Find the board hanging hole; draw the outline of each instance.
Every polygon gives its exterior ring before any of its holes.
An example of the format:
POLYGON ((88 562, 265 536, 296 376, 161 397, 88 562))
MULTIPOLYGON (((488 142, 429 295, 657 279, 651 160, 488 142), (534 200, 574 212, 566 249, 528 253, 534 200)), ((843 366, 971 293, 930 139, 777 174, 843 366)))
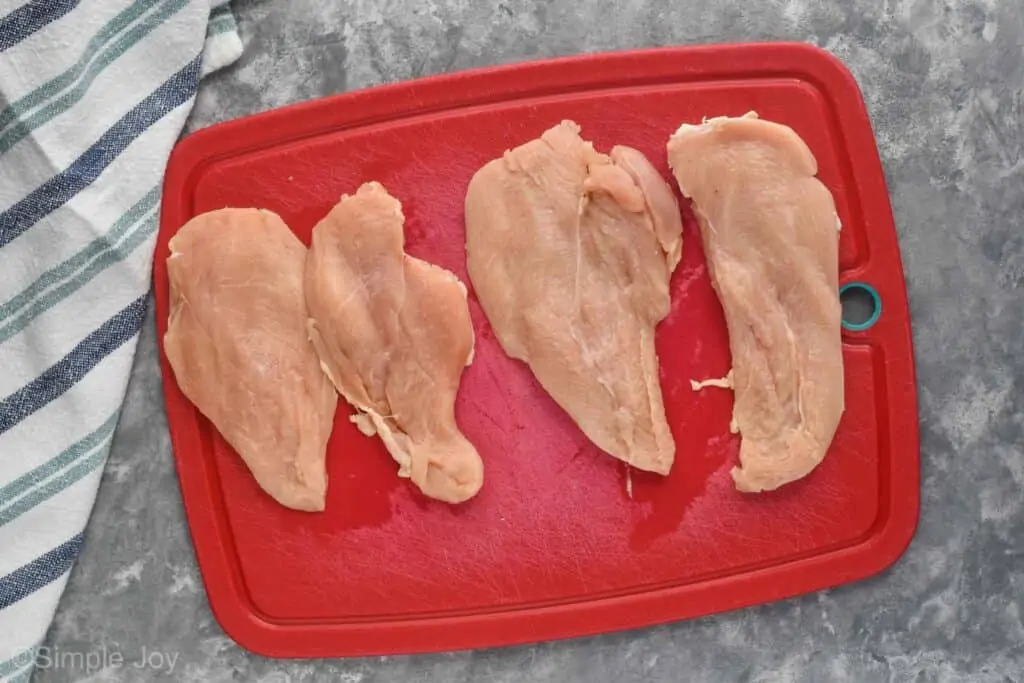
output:
POLYGON ((839 294, 842 311, 842 327, 847 330, 857 332, 865 331, 873 326, 879 320, 882 310, 882 301, 877 291, 871 286, 865 283, 853 282, 845 285, 840 288, 839 294))

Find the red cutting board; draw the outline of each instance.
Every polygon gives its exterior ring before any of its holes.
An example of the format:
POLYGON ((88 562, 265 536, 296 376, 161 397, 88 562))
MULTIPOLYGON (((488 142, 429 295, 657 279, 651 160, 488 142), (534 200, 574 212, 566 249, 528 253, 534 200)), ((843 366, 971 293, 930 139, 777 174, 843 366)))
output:
POLYGON ((309 657, 401 653, 504 645, 638 627, 770 601, 867 577, 894 562, 911 539, 917 520, 919 443, 912 347, 906 294, 891 210, 870 124, 854 78, 834 57, 807 45, 783 44, 679 48, 588 56, 480 70, 345 94, 211 127, 185 138, 173 152, 166 179, 154 275, 159 332, 166 330, 168 238, 195 214, 228 206, 258 206, 278 212, 302 240, 340 197, 368 179, 381 181, 404 205, 408 252, 456 272, 467 284, 463 202, 469 179, 484 163, 568 117, 603 151, 620 142, 643 150, 668 179, 665 142, 680 123, 756 110, 763 118, 791 125, 811 146, 841 216, 841 280, 869 282, 885 302, 880 320, 866 332, 844 332, 847 408, 828 456, 812 475, 775 493, 746 496, 735 491, 729 473, 737 458, 739 438, 729 434, 732 393, 715 389, 692 392, 689 380, 724 375, 731 366, 723 315, 711 288, 696 224, 686 206, 683 260, 672 281, 672 311, 657 332, 662 388, 679 455, 669 478, 633 471, 630 499, 623 464, 598 451, 542 390, 525 366, 504 355, 470 290, 470 305, 478 341, 475 362, 466 370, 457 406, 459 424, 486 461, 486 484, 477 498, 457 507, 427 500, 402 479, 379 440, 359 435, 341 402, 328 452, 329 489, 326 513, 287 511, 261 492, 239 458, 182 394, 164 358, 166 401, 173 445, 191 531, 212 608, 225 630, 242 645, 264 655, 309 657))

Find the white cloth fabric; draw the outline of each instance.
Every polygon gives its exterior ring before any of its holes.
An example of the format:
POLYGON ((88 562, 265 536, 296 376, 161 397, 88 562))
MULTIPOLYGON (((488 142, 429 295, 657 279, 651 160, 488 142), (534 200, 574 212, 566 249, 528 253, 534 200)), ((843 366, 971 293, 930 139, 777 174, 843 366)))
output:
POLYGON ((236 60, 243 50, 227 0, 0 0, 0 682, 27 682, 82 541, 125 392, 149 290, 163 176, 167 159, 188 115, 201 77, 236 60))

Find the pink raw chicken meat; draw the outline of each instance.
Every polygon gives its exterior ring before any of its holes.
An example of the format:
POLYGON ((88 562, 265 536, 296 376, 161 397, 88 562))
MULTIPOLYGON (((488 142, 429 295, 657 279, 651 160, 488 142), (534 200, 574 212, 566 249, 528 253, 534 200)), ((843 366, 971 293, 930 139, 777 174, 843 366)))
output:
POLYGON ((472 498, 484 483, 481 457, 455 424, 454 405, 464 368, 470 363, 475 342, 464 286, 453 273, 405 254, 402 205, 375 181, 361 186, 355 195, 345 197, 314 229, 306 270, 306 298, 310 316, 310 336, 322 360, 324 370, 347 401, 359 412, 352 419, 366 435, 379 434, 387 450, 399 465, 399 476, 409 477, 427 496, 454 504, 472 498))
POLYGON ((580 138, 578 125, 567 120, 480 168, 470 183, 465 204, 468 270, 477 296, 506 354, 527 363, 543 387, 600 449, 639 469, 667 475, 673 463, 676 448, 665 417, 655 345, 655 328, 670 310, 669 279, 681 255, 681 215, 670 187, 638 150, 616 146, 608 157, 580 138))
POLYGON ((213 424, 248 466, 260 486, 283 506, 300 510, 324 510, 327 484, 325 454, 338 396, 320 370, 319 360, 307 336, 303 284, 306 249, 276 213, 254 209, 224 209, 193 217, 170 241, 169 273, 171 310, 163 347, 181 390, 213 424))
POLYGON ((668 159, 684 196, 692 199, 699 222, 711 278, 724 310, 730 339, 735 395, 733 426, 742 436, 739 465, 732 473, 738 490, 752 492, 774 489, 807 475, 824 459, 844 408, 844 383, 838 291, 838 236, 840 227, 832 195, 816 177, 818 163, 804 141, 789 127, 761 120, 751 113, 739 118, 716 117, 699 125, 682 125, 668 143, 668 159))

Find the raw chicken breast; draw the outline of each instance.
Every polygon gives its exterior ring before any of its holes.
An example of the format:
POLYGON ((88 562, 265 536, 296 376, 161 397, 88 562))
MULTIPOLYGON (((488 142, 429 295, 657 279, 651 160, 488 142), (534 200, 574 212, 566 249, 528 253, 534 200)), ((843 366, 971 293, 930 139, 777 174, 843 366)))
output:
POLYGON ((669 278, 681 255, 681 217, 670 187, 639 151, 617 146, 608 157, 580 138, 577 124, 567 121, 487 164, 472 178, 466 200, 467 252, 469 273, 475 292, 505 352, 528 364, 544 388, 599 448, 639 469, 667 475, 674 461, 675 445, 665 417, 654 338, 656 325, 669 313, 669 278))
POLYGON ((310 335, 328 376, 339 391, 358 412, 352 419, 366 435, 379 434, 391 456, 399 463, 399 476, 408 477, 429 497, 457 504, 477 494, 483 483, 483 464, 476 450, 455 425, 454 404, 464 368, 470 363, 475 343, 464 285, 451 272, 405 254, 402 205, 375 181, 361 186, 354 196, 346 196, 314 229, 306 270, 306 298, 310 316, 310 335))
POLYGON ((247 465, 262 488, 284 506, 298 510, 323 511, 327 485, 325 453, 337 402, 336 394, 320 370, 319 360, 307 336, 303 284, 306 249, 275 213, 253 209, 223 209, 192 218, 170 241, 169 273, 171 308, 164 349, 182 392, 205 414, 247 465))
POLYGON ((710 275, 724 310, 730 338, 735 395, 734 426, 741 433, 740 466, 731 471, 738 490, 750 492, 771 490, 807 475, 822 461, 835 433, 845 403, 838 289, 838 220, 832 195, 816 177, 817 163, 809 148, 789 127, 761 120, 751 113, 739 118, 714 118, 700 125, 683 125, 668 141, 668 158, 684 196, 691 198, 700 224, 710 275))

